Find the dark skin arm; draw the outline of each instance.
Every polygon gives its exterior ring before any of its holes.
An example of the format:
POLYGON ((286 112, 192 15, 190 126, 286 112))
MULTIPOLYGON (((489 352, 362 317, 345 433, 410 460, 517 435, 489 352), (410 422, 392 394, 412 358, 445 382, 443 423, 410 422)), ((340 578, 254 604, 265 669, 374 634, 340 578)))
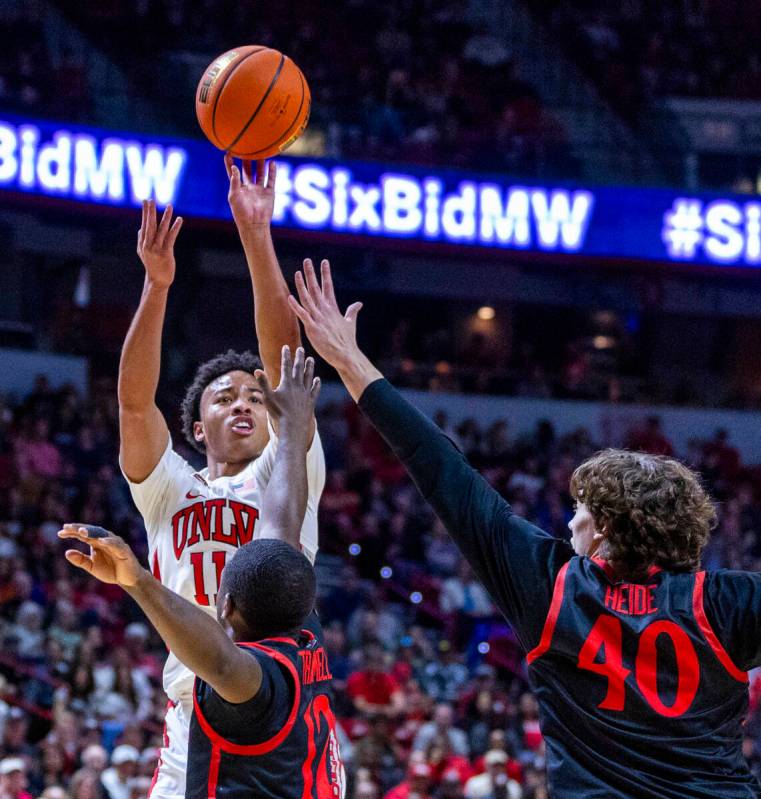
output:
POLYGON ((300 533, 306 509, 308 494, 306 455, 314 422, 314 407, 320 388, 320 379, 314 377, 314 358, 306 358, 303 348, 299 347, 293 360, 289 348, 284 346, 281 353, 280 384, 276 390, 272 389, 265 373, 259 370, 255 375, 262 393, 265 406, 271 419, 276 420, 279 426, 279 444, 273 470, 263 496, 261 514, 265 524, 256 538, 274 538, 283 540, 300 551, 300 533))
POLYGON ((57 534, 63 539, 79 541, 90 546, 89 555, 74 548, 64 553, 68 561, 103 582, 120 586, 136 601, 167 645, 179 660, 229 702, 239 703, 254 697, 261 686, 262 672, 258 662, 235 645, 220 624, 203 611, 165 587, 141 566, 133 552, 124 540, 102 529, 68 524, 57 534))

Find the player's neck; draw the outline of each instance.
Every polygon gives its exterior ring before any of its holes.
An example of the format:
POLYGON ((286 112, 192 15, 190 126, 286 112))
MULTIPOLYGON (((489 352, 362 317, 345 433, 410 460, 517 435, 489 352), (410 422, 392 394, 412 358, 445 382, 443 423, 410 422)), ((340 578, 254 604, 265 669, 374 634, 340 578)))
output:
POLYGON ((251 460, 237 462, 233 462, 217 461, 211 456, 207 454, 207 466, 209 479, 214 480, 220 477, 229 477, 237 475, 247 467, 251 460))

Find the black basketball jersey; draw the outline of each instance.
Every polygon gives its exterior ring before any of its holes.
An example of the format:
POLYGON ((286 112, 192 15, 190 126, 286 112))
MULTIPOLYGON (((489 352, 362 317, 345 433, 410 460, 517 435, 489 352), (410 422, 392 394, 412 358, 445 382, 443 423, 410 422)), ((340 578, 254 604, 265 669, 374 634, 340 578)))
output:
POLYGON ((310 630, 304 630, 299 639, 275 638, 238 645, 260 661, 263 672, 263 688, 253 699, 241 704, 226 703, 204 682, 196 678, 194 693, 194 711, 190 726, 186 799, 342 799, 345 791, 345 778, 336 733, 331 697, 331 677, 326 653, 319 638, 310 630))
POLYGON ((552 799, 673 799, 761 797, 761 787, 741 757, 742 726, 748 703, 746 670, 761 666, 761 574, 748 572, 671 573, 653 570, 643 583, 619 582, 603 562, 576 555, 567 541, 551 536, 514 513, 507 501, 475 471, 447 437, 384 380, 377 380, 364 391, 359 406, 394 450, 440 518, 509 623, 527 656, 529 680, 539 702, 540 722, 547 749, 547 769, 552 799))
POLYGON ((572 751, 574 765, 554 770, 553 787, 557 797, 753 797, 761 795, 757 781, 750 773, 742 755, 742 724, 748 708, 747 674, 736 666, 722 645, 706 615, 704 592, 706 573, 668 573, 652 568, 645 582, 633 583, 618 580, 603 560, 573 557, 558 572, 549 610, 539 642, 527 655, 531 680, 542 709, 544 732, 553 762, 567 762, 572 751))

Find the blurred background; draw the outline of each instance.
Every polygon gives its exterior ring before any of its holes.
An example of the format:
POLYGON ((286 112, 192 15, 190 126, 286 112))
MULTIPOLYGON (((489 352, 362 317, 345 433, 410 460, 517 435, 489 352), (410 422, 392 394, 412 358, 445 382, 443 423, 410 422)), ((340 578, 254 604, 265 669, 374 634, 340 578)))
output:
MULTIPOLYGON (((720 522, 706 554, 706 567, 761 567, 761 242, 761 56, 761 4, 747 0, 456 0, 229 2, 225 0, 5 0, 0 8, 0 693, 0 799, 145 799, 162 737, 161 643, 121 591, 80 578, 64 563, 55 534, 61 520, 81 519, 115 530, 145 555, 145 534, 118 468, 116 379, 119 350, 140 294, 144 272, 134 252, 141 190, 128 149, 133 145, 149 178, 149 145, 185 153, 182 170, 165 191, 185 217, 165 330, 160 401, 182 455, 197 463, 179 434, 179 400, 198 362, 222 350, 256 348, 248 274, 235 229, 226 213, 223 157, 201 142, 192 103, 197 79, 215 55, 239 43, 265 43, 292 56, 311 84, 313 107, 309 130, 285 159, 295 193, 274 234, 281 263, 289 278, 305 256, 331 259, 341 304, 362 299, 361 342, 389 378, 435 418, 517 510, 548 531, 565 537, 572 510, 567 481, 577 462, 606 445, 677 455, 701 473, 720 508, 720 522), (440 216, 447 235, 399 234, 400 216, 386 210, 348 232, 330 208, 296 206, 297 176, 334 180, 337 168, 383 186, 383 174, 406 175, 406 192, 437 179, 461 204, 440 216), (88 163, 86 146, 63 159, 60 134, 94 142, 101 156, 110 140, 129 164, 131 194, 107 183, 105 161, 88 163), (485 186, 501 190, 499 211, 486 211, 485 186), (506 209, 510 195, 526 200, 512 218, 506 209), (476 186, 480 205, 466 204, 468 186, 476 186), (45 161, 43 143, 60 148, 45 161)), ((320 607, 329 642, 351 796, 373 799, 545 798, 543 741, 517 641, 398 465, 336 384, 325 386, 319 418, 329 473, 321 508, 320 607)), ((745 752, 754 770, 761 766, 760 682, 753 675, 745 752)))

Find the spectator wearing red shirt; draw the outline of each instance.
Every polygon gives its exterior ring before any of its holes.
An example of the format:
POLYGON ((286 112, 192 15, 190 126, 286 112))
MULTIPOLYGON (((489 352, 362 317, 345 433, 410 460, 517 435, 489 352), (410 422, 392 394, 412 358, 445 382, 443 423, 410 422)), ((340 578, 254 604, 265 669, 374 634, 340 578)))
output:
POLYGON ((470 763, 466 758, 453 752, 449 738, 445 735, 437 735, 429 744, 425 751, 425 759, 431 770, 431 780, 434 786, 439 786, 445 773, 452 771, 456 772, 463 784, 469 779, 472 774, 470 763))
POLYGON ((410 766, 407 779, 403 782, 393 788, 385 795, 384 799, 413 799, 430 799, 430 795, 429 790, 430 786, 431 770, 427 764, 419 762, 413 762, 410 766))
POLYGON ((399 716, 404 706, 404 699, 400 684, 385 670, 383 650, 377 642, 365 645, 364 654, 364 668, 350 675, 347 681, 347 692, 353 702, 355 709, 362 714, 379 713, 391 717, 399 716))
POLYGON ((0 761, 0 799, 32 799, 31 794, 26 791, 28 783, 26 773, 26 765, 23 759, 18 757, 8 757, 0 761))
POLYGON ((669 440, 662 432, 660 418, 656 416, 649 416, 643 427, 631 431, 626 442, 626 448, 655 455, 670 456, 674 454, 673 446, 669 440))
MULTIPOLYGON (((507 738, 504 729, 493 729, 489 735, 489 751, 493 751, 497 750, 505 752, 507 757, 505 765, 505 771, 507 776, 511 779, 519 783, 523 783, 523 769, 520 762, 515 758, 508 745, 507 738)), ((473 768, 475 774, 479 774, 486 771, 485 755, 475 761, 473 768)))

